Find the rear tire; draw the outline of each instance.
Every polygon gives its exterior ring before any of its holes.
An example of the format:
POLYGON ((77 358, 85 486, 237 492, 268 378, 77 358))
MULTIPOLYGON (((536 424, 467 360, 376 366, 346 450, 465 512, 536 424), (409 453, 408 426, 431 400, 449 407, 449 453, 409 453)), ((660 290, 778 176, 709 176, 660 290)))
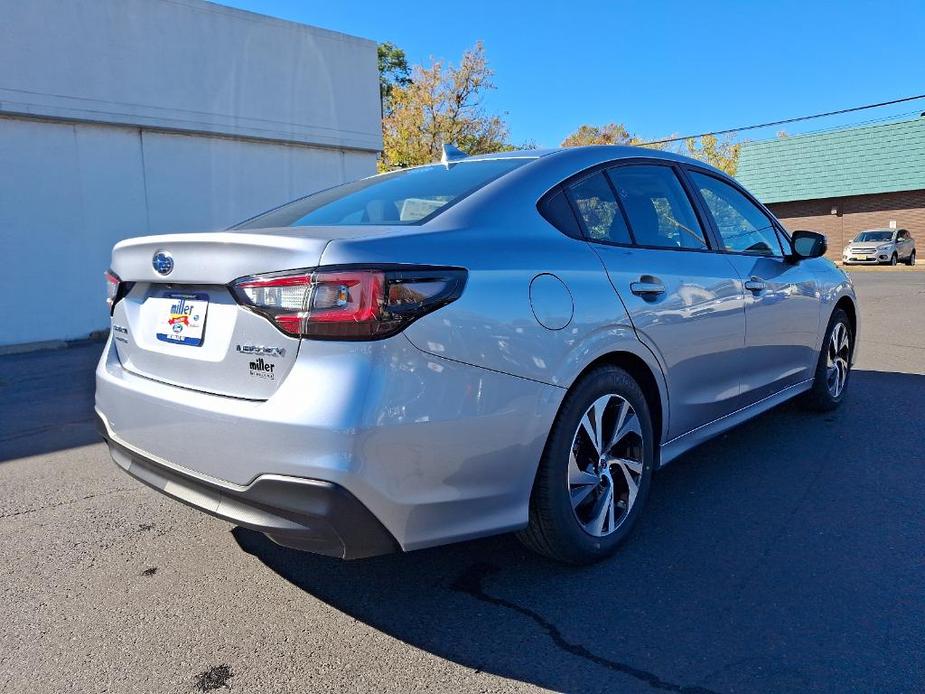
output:
POLYGON ((830 318, 816 368, 812 387, 802 398, 803 406, 816 411, 832 411, 844 401, 847 390, 854 347, 854 336, 851 330, 851 324, 845 311, 837 308, 830 318))
POLYGON ((656 441, 646 400, 637 382, 625 371, 617 367, 605 366, 593 370, 581 378, 567 394, 554 421, 538 470, 531 496, 528 527, 518 534, 519 539, 531 550, 558 561, 574 564, 589 564, 610 556, 630 533, 645 503, 656 461, 656 441))

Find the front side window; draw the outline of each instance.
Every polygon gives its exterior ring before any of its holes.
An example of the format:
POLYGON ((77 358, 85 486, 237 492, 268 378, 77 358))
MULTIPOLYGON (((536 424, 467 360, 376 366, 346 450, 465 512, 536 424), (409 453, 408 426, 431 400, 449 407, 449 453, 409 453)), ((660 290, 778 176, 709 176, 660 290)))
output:
POLYGON ((715 222, 726 250, 735 252, 759 255, 782 256, 781 247, 773 223, 765 213, 734 187, 712 176, 691 170, 690 175, 701 194, 715 222))
POLYGON ((233 229, 248 229, 296 226, 405 225, 426 221, 489 182, 532 160, 532 158, 500 158, 458 162, 447 165, 439 164, 406 169, 345 184, 304 197, 239 224, 233 229))
POLYGON ((567 190, 570 198, 583 222, 585 230, 589 240, 629 244, 630 238, 623 216, 616 201, 613 190, 602 172, 599 171, 569 186, 567 190))
POLYGON ((620 202, 626 213, 636 243, 643 246, 667 248, 706 249, 707 245, 704 234, 688 197, 672 169, 666 166, 650 165, 630 165, 610 169, 608 173, 618 193, 620 202))

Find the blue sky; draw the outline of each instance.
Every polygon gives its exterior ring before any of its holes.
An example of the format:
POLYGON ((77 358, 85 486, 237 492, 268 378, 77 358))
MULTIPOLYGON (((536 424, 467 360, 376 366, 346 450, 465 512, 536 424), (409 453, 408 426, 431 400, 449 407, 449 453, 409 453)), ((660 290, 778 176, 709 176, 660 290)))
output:
MULTIPOLYGON (((513 142, 534 141, 541 146, 554 146, 581 123, 623 122, 629 130, 649 138, 722 129, 925 93, 925 2, 818 1, 742 2, 687 1, 510 3, 473 0, 458 3, 361 1, 233 0, 224 4, 395 44, 405 49, 411 63, 427 62, 431 56, 456 61, 464 50, 482 39, 498 88, 485 100, 488 109, 507 113, 513 142)), ((925 113, 925 100, 786 127, 791 134, 899 115, 925 113)), ((749 139, 773 137, 777 129, 749 132, 749 139)))

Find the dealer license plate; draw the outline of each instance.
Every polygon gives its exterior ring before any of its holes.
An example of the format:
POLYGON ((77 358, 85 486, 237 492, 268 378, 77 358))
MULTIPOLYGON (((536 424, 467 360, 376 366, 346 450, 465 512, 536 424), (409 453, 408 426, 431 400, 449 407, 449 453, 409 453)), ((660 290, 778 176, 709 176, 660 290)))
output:
POLYGON ((156 332, 157 340, 190 346, 199 346, 203 343, 204 329, 209 302, 208 294, 197 292, 164 292, 161 296, 148 299, 157 303, 155 308, 157 317, 156 332))

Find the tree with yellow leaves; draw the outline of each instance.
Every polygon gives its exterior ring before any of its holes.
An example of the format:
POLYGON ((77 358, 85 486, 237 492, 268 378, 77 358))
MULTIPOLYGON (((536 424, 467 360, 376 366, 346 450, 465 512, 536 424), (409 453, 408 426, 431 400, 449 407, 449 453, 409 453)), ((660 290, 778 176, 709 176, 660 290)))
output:
MULTIPOLYGON (((716 135, 705 135, 699 138, 686 138, 683 142, 683 148, 679 142, 671 149, 700 160, 722 170, 731 175, 735 176, 741 144, 728 139, 720 140, 716 135)), ((582 125, 562 141, 561 146, 565 147, 591 145, 634 145, 657 149, 668 149, 672 143, 656 141, 648 144, 645 139, 630 133, 623 124, 613 122, 602 126, 582 125)))
POLYGON ((728 138, 721 140, 715 135, 708 134, 697 138, 686 138, 685 145, 689 156, 698 159, 724 171, 731 176, 736 174, 741 145, 728 138))
POLYGON ((575 131, 566 137, 561 143, 561 147, 570 147, 592 145, 627 145, 634 144, 639 140, 628 131, 622 123, 609 123, 602 126, 583 124, 575 131))
POLYGON ((383 118, 383 150, 379 165, 380 171, 432 162, 440 158, 443 143, 453 144, 470 154, 479 154, 510 150, 508 126, 501 116, 486 113, 482 104, 484 93, 494 87, 492 70, 488 65, 482 43, 478 43, 464 53, 458 66, 434 60, 429 67, 414 66, 408 84, 392 84, 389 94, 389 107, 383 118))

